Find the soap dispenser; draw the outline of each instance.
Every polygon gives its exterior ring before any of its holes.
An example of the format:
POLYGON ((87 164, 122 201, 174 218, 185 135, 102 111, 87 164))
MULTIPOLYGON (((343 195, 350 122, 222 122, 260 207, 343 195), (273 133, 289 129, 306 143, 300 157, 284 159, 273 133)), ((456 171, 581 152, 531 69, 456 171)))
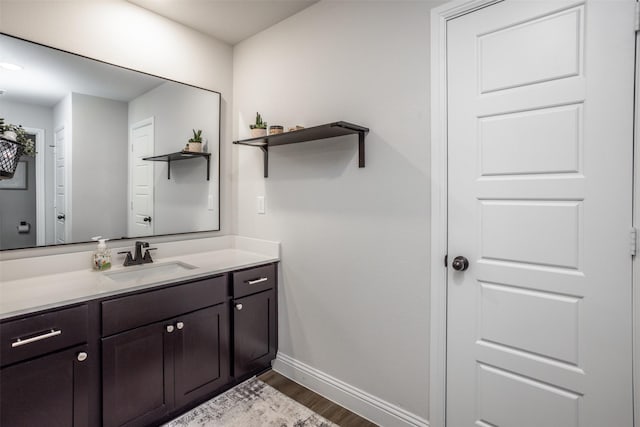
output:
POLYGON ((106 243, 107 239, 101 237, 103 236, 96 236, 91 239, 98 242, 97 248, 93 255, 92 259, 93 261, 93 269, 99 271, 103 271, 108 270, 111 266, 111 251, 107 248, 106 243))

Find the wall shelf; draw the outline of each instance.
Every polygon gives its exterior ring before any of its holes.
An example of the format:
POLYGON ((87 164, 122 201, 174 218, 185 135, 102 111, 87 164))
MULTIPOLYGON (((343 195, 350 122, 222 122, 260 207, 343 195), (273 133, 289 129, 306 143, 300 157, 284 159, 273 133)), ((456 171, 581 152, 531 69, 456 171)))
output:
POLYGON ((268 177, 268 155, 269 147, 324 139, 353 134, 358 134, 359 168, 365 168, 365 149, 364 145, 366 132, 367 134, 370 129, 357 125, 343 121, 339 121, 318 126, 261 137, 233 141, 234 144, 258 147, 263 151, 264 157, 264 178, 268 177))
POLYGON ((201 158, 206 158, 207 164, 206 173, 206 177, 207 181, 210 180, 210 159, 211 153, 197 152, 182 151, 178 152, 142 158, 142 160, 153 161, 168 162, 168 173, 167 178, 170 179, 171 162, 175 161, 191 159, 200 157, 201 158))

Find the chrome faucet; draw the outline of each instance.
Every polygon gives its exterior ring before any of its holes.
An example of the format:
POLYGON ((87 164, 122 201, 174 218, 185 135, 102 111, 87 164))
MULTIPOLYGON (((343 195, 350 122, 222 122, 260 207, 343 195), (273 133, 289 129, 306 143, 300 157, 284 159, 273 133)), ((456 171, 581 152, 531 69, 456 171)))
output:
POLYGON ((150 251, 158 248, 149 248, 149 243, 142 241, 136 241, 135 246, 135 255, 133 256, 131 255, 131 251, 126 251, 118 252, 118 254, 127 254, 123 266, 139 265, 147 263, 152 263, 153 261, 151 257, 150 251), (143 256, 142 252, 143 248, 147 248, 143 256))

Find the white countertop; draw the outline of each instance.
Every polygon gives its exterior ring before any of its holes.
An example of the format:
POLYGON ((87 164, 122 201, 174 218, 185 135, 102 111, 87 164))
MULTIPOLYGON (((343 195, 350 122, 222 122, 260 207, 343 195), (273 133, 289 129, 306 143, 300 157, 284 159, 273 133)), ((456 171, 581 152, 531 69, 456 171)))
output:
MULTIPOLYGON (((172 243, 158 244, 158 253, 172 254, 174 256, 154 256, 154 263, 158 264, 177 261, 188 264, 197 268, 166 274, 161 277, 143 278, 121 282, 114 281, 102 272, 93 271, 89 268, 70 270, 63 272, 57 271, 52 274, 42 274, 39 264, 49 264, 57 260, 51 259, 44 260, 45 257, 36 257, 20 260, 21 270, 30 267, 41 274, 28 277, 15 277, 7 281, 3 276, 0 285, 0 320, 18 315, 114 295, 135 290, 149 288, 181 280, 197 278, 267 263, 279 261, 279 243, 224 235, 224 240, 219 240, 210 245, 214 250, 201 250, 208 242, 198 241, 197 252, 175 255, 176 252, 185 252, 171 247, 172 243)), ((108 272, 124 271, 128 268, 117 265, 108 272)), ((90 256, 92 252, 83 252, 76 254, 77 258, 90 256)), ((114 264, 120 260, 114 257, 114 264)), ((204 240, 223 239, 223 238, 204 239, 204 240)))

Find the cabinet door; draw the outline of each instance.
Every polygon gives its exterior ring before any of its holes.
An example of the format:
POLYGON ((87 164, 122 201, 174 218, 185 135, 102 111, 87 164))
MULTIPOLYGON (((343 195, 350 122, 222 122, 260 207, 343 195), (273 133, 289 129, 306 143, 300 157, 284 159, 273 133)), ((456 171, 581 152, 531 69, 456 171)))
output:
POLYGON ((175 331, 169 332, 167 328, 170 324, 166 322, 160 322, 136 329, 103 339, 103 423, 104 427, 121 426, 145 426, 168 413, 173 406, 173 356, 171 338, 175 331))
POLYGON ((89 363, 79 354, 87 352, 87 345, 82 345, 25 362, 19 363, 0 370, 0 425, 4 427, 24 426, 73 427, 88 427, 89 363))
POLYGON ((184 405, 215 390, 228 383, 230 374, 229 323, 228 304, 221 304, 175 318, 176 332, 174 337, 175 349, 175 399, 177 407, 184 405))
POLYGON ((276 317, 277 313, 276 294, 274 289, 234 300, 233 316, 234 324, 234 374, 237 379, 247 374, 255 372, 268 367, 270 363, 275 357, 277 345, 277 334, 276 317))

